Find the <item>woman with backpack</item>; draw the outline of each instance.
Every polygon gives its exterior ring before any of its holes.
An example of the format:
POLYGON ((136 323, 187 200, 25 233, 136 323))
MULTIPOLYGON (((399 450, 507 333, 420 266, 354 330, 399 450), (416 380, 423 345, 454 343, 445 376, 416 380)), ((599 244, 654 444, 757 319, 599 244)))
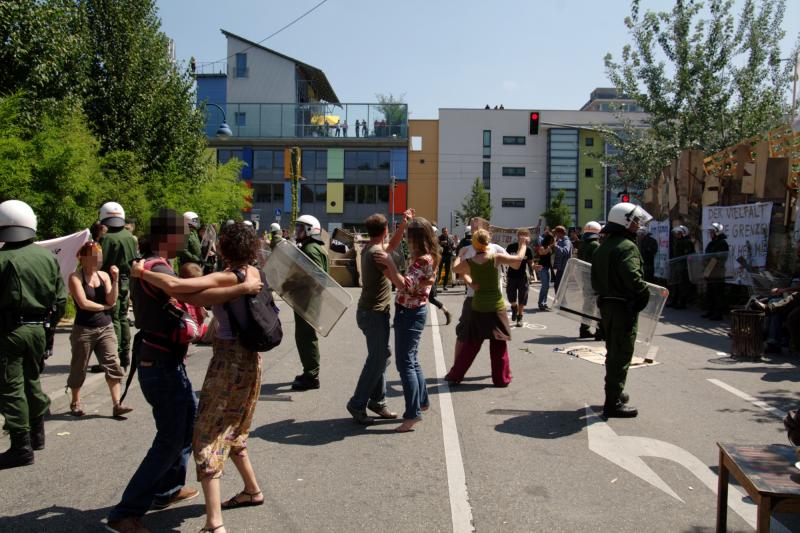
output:
MULTIPOLYGON (((211 305, 217 324, 213 342, 213 354, 202 387, 192 441, 197 474, 205 496, 206 522, 201 532, 225 533, 221 510, 263 505, 264 498, 247 453, 247 438, 260 391, 261 381, 261 358, 258 352, 246 349, 236 333, 250 327, 246 296, 238 296, 226 301, 220 298, 206 299, 195 296, 190 303, 197 305, 211 305), (221 503, 219 481, 228 455, 232 459, 244 483, 244 489, 231 499, 221 503)), ((239 222, 224 226, 219 237, 219 251, 227 269, 203 278, 234 272, 240 283, 260 278, 260 272, 250 264, 256 259, 258 239, 252 227, 239 222)), ((161 288, 170 288, 173 292, 192 291, 202 278, 180 279, 146 272, 142 279, 161 288)))

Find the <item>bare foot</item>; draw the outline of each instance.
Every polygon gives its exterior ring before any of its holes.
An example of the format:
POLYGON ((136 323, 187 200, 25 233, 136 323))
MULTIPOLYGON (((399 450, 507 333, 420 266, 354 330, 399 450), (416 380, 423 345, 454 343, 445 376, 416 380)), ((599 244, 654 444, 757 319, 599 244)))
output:
POLYGON ((422 421, 419 419, 408 419, 403 421, 404 422, 393 431, 400 433, 404 433, 414 431, 413 426, 422 421))

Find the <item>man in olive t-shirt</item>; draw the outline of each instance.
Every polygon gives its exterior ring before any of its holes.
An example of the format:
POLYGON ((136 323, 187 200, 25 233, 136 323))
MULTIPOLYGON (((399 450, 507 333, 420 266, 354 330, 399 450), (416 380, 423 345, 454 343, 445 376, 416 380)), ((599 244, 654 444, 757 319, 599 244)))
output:
MULTIPOLYGON (((367 357, 352 397, 347 404, 347 408, 356 423, 368 425, 375 421, 366 412, 367 408, 381 418, 392 419, 397 417, 396 413, 390 411, 385 403, 386 386, 385 373, 391 354, 389 343, 390 331, 391 283, 382 273, 383 267, 374 260, 374 253, 382 252, 392 253, 399 243, 399 238, 394 240, 384 249, 384 241, 388 233, 387 218, 379 213, 366 218, 365 223, 370 239, 362 251, 361 260, 362 291, 357 310, 357 324, 364 334, 367 342, 367 357)), ((396 235, 401 238, 402 233, 396 235)))

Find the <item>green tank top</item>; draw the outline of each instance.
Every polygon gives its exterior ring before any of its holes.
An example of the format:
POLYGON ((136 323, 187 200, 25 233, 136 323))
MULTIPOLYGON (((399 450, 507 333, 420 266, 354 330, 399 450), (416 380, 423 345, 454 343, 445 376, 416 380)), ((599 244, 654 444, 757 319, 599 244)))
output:
POLYGON ((479 290, 475 292, 472 302, 472 309, 481 312, 492 312, 505 309, 505 304, 499 284, 498 273, 498 269, 495 265, 493 255, 488 255, 489 259, 484 264, 479 264, 470 259, 468 260, 470 267, 470 274, 474 283, 478 284, 479 290))

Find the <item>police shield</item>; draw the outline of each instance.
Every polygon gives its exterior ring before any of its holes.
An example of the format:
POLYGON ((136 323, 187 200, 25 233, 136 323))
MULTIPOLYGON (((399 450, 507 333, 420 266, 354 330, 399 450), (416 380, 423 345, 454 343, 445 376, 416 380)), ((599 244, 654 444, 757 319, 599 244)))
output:
POLYGON ((264 270, 267 282, 304 320, 323 336, 327 336, 352 302, 352 296, 289 241, 284 240, 277 244, 270 255, 264 270))
POLYGON ((686 265, 689 281, 695 284, 699 284, 707 282, 724 282, 733 277, 733 272, 729 272, 728 261, 729 252, 717 252, 719 253, 696 254, 685 256, 686 265))
MULTIPOLYGON (((600 313, 596 303, 597 297, 591 286, 591 264, 577 259, 573 258, 568 261, 556 296, 555 307, 558 313, 573 320, 588 324, 600 322, 600 313)), ((649 360, 654 359, 656 348, 651 345, 658 323, 669 293, 667 289, 647 282, 650 295, 648 305, 638 314, 638 323, 637 336, 634 355, 649 360)))

